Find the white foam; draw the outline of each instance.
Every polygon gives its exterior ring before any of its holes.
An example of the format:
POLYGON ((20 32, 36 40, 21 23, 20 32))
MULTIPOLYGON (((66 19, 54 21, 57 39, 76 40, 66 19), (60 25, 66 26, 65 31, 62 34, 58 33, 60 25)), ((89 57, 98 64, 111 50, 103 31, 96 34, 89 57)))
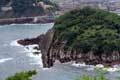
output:
POLYGON ((101 64, 97 64, 96 67, 103 68, 104 68, 104 65, 101 64))
POLYGON ((42 68, 42 70, 50 70, 50 68, 42 68))
POLYGON ((42 55, 43 54, 38 54, 36 55, 32 53, 29 53, 28 56, 34 59, 32 60, 36 62, 29 63, 32 65, 40 65, 38 66, 43 67, 42 58, 41 59, 42 55))
POLYGON ((15 46, 24 47, 22 45, 18 44, 18 41, 17 43, 18 40, 15 40, 11 42, 10 44, 11 46, 15 46))
POLYGON ((72 66, 79 67, 85 67, 87 65, 84 63, 75 63, 75 61, 72 65, 72 66))
POLYGON ((39 25, 37 24, 26 23, 24 24, 19 24, 22 25, 29 25, 27 26, 32 25, 39 25))
POLYGON ((13 24, 9 24, 12 26, 17 25, 15 23, 11 23, 13 24))
POLYGON ((33 53, 37 52, 41 53, 41 50, 34 49, 35 47, 39 47, 39 46, 35 44, 33 45, 28 45, 24 47, 24 49, 26 52, 30 52, 33 53))
POLYGON ((33 48, 36 47, 37 47, 39 46, 35 44, 33 45, 28 45, 24 47, 25 52, 27 52, 27 56, 34 59, 32 60, 35 61, 29 64, 33 65, 40 65, 38 66, 43 67, 43 65, 41 57, 42 57, 41 50, 37 50, 33 48), (36 52, 40 53, 38 54, 33 54, 36 52))
POLYGON ((112 67, 105 68, 104 65, 100 64, 96 65, 97 66, 91 65, 87 65, 84 63, 77 63, 73 62, 72 65, 72 66, 80 68, 83 67, 87 70, 95 70, 95 68, 99 68, 104 71, 111 72, 113 72, 120 71, 120 65, 116 65, 112 67))
POLYGON ((40 47, 36 44, 32 45, 23 46, 17 43, 17 40, 15 40, 11 42, 10 45, 12 46, 16 46, 23 47, 25 51, 23 52, 27 53, 27 56, 34 59, 32 60, 35 61, 29 64, 33 65, 40 65, 38 66, 43 67, 43 65, 41 57, 42 57, 41 50, 33 49, 36 47, 40 47), (36 52, 40 53, 38 54, 33 54, 36 52))
POLYGON ((78 63, 72 62, 72 66, 77 67, 93 67, 93 65, 87 65, 84 63, 78 63))
POLYGON ((4 63, 4 62, 14 59, 12 58, 2 58, 4 59, 0 59, 0 63, 4 63))

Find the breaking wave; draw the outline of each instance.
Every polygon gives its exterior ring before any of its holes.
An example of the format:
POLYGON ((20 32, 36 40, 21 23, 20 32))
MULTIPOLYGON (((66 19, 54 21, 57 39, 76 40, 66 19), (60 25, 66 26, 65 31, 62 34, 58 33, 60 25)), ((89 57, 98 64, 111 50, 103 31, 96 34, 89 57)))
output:
POLYGON ((0 63, 3 63, 10 60, 13 60, 13 58, 2 58, 4 59, 0 59, 0 63))

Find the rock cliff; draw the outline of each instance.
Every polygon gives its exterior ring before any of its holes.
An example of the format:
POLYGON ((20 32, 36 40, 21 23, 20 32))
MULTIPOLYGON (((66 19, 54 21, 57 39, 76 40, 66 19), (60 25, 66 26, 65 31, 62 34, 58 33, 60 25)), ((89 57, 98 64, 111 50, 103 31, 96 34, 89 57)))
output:
POLYGON ((102 55, 95 55, 91 52, 87 53, 88 54, 83 54, 78 51, 74 50, 66 50, 64 49, 66 45, 66 44, 65 40, 64 42, 60 42, 54 38, 55 34, 54 33, 54 29, 53 31, 52 29, 48 31, 45 35, 41 35, 35 38, 29 39, 18 40, 18 43, 22 45, 26 46, 26 45, 39 44, 39 48, 42 52, 43 66, 44 67, 52 67, 55 61, 55 60, 59 60, 62 63, 73 61, 75 61, 77 63, 82 63, 84 62, 89 65, 103 64, 108 66, 117 65, 115 64, 120 64, 120 53, 118 51, 114 51, 111 55, 107 55, 103 53, 102 55))
POLYGON ((37 38, 30 39, 18 40, 18 43, 24 45, 35 44, 39 44, 39 48, 40 48, 42 52, 43 66, 44 67, 52 67, 55 61, 55 60, 59 60, 62 63, 73 61, 74 61, 77 63, 83 63, 83 62, 90 65, 103 64, 109 66, 120 64, 120 45, 119 47, 120 38, 119 34, 120 30, 119 29, 120 25, 118 22, 120 21, 120 17, 118 15, 107 12, 102 10, 98 10, 89 8, 83 8, 85 9, 80 9, 69 12, 57 19, 53 28, 49 30, 46 34, 38 36, 37 38))

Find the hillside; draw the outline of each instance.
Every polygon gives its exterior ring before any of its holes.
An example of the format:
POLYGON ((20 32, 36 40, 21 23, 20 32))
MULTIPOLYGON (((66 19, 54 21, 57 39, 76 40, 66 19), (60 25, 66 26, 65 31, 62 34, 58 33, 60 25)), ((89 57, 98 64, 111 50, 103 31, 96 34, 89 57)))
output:
POLYGON ((53 13, 58 10, 58 8, 57 4, 49 0, 0 0, 0 18, 9 18, 16 17, 14 18, 19 17, 28 17, 35 16, 39 16, 47 14, 53 13))

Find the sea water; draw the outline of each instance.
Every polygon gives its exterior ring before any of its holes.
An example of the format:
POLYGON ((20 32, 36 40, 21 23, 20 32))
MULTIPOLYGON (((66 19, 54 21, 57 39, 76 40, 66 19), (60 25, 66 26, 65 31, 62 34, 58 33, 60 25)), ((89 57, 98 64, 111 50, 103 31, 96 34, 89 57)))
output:
MULTIPOLYGON (((30 70, 35 69, 36 69, 38 73, 37 75, 33 77, 33 80, 73 80, 77 78, 80 75, 87 73, 89 73, 93 75, 97 73, 92 70, 87 70, 85 67, 85 63, 83 67, 75 67, 75 63, 73 66, 71 63, 62 64, 58 62, 56 62, 56 63, 53 67, 49 68, 42 68, 42 63, 41 54, 37 55, 33 55, 30 51, 26 50, 26 48, 20 45, 16 42, 18 39, 31 38, 39 36, 40 34, 44 34, 46 33, 48 29, 52 28, 54 24, 52 23, 48 23, 50 24, 18 24, 6 25, 0 26, 0 80, 5 80, 6 77, 12 75, 17 72, 30 70)), ((106 77, 113 78, 118 76, 120 75, 116 72, 111 72, 105 75, 108 76, 106 77)))

